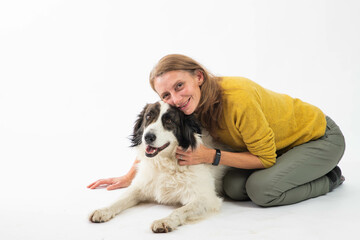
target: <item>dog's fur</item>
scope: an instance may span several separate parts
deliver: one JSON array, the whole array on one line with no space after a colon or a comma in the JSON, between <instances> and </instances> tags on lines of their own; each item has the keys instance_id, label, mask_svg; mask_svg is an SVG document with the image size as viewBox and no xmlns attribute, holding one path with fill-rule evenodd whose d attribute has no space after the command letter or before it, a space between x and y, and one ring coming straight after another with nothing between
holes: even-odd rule
<instances>
[{"instance_id":1,"label":"dog's fur","mask_svg":"<svg viewBox=\"0 0 360 240\"><path fill-rule=\"evenodd\" d=\"M169 232L186 223L203 218L209 213L215 212L219 211L222 201L218 194L221 192L221 181L226 167L220 166L215 167L210 164L204 164L185 166L178 165L178 161L175 157L175 152L178 146L180 146L185 149L190 148L195 149L199 144L203 142L200 134L201 128L195 117L186 115L179 110L169 105L162 102L158 102L153 104L148 104L139 115L134 127L134 131L132 137L132 146L137 147L139 163L137 173L132 183L119 200L110 206L94 211L89 218L93 222L106 222L122 211L136 205L141 202L150 201L162 204L181 205L168 216L162 219L154 221L151 228L154 233Z\"/></svg>"}]
</instances>

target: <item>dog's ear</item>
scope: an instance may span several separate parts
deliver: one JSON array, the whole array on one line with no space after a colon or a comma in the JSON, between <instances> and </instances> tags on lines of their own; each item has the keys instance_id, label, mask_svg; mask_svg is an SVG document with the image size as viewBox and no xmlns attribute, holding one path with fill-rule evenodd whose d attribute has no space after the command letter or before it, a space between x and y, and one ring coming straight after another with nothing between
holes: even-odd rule
<instances>
[{"instance_id":1,"label":"dog's ear","mask_svg":"<svg viewBox=\"0 0 360 240\"><path fill-rule=\"evenodd\" d=\"M130 138L131 142L131 147L134 147L140 145L142 142L143 129L145 128L143 127L144 121L144 117L147 107L148 109L149 104L147 104L138 116L137 120L135 122L134 126L133 133Z\"/></svg>"},{"instance_id":2,"label":"dog's ear","mask_svg":"<svg viewBox=\"0 0 360 240\"><path fill-rule=\"evenodd\" d=\"M193 114L189 115L185 115L185 120L186 124L194 133L201 134L201 125L199 121L195 116L196 115Z\"/></svg>"},{"instance_id":3,"label":"dog's ear","mask_svg":"<svg viewBox=\"0 0 360 240\"><path fill-rule=\"evenodd\" d=\"M193 149L197 146L197 142L195 136L195 134L201 134L201 126L199 122L194 115L187 115L183 114L183 120L181 126L182 139L179 143L179 147L180 146L184 149L186 149L190 147Z\"/></svg>"}]
</instances>

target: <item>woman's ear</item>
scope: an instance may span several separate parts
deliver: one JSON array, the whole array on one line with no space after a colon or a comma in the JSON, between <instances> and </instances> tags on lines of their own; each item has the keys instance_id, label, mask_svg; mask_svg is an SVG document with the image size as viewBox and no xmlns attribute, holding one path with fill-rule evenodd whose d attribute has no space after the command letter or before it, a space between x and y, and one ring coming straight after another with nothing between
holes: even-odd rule
<instances>
[{"instance_id":1,"label":"woman's ear","mask_svg":"<svg viewBox=\"0 0 360 240\"><path fill-rule=\"evenodd\" d=\"M204 80L204 75L203 71L202 71L198 69L199 70L195 70L195 75L197 79L198 83L198 86L201 86L203 84Z\"/></svg>"}]
</instances>

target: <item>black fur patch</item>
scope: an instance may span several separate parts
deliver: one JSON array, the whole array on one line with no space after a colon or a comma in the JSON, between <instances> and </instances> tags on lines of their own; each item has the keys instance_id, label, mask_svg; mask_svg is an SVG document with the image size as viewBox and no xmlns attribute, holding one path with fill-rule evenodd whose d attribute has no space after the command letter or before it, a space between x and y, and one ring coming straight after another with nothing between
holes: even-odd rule
<instances>
[{"instance_id":1,"label":"black fur patch","mask_svg":"<svg viewBox=\"0 0 360 240\"><path fill-rule=\"evenodd\" d=\"M130 138L131 142L131 147L134 147L140 145L142 142L142 138L144 127L143 128L144 118L145 112L149 105L148 103L143 109L138 116L136 121L135 122L133 130L133 133Z\"/></svg>"},{"instance_id":2,"label":"black fur patch","mask_svg":"<svg viewBox=\"0 0 360 240\"><path fill-rule=\"evenodd\" d=\"M144 114L145 127L149 125L154 122L156 122L159 116L160 112L160 110L161 106L159 102L152 104L148 104Z\"/></svg>"},{"instance_id":3,"label":"black fur patch","mask_svg":"<svg viewBox=\"0 0 360 240\"><path fill-rule=\"evenodd\" d=\"M201 134L201 129L199 121L192 115L185 115L182 111L175 107L171 107L162 117L163 126L167 129L172 131L176 137L178 141L180 146L184 149L190 148L195 148L197 143L196 144L195 133Z\"/></svg>"},{"instance_id":4,"label":"black fur patch","mask_svg":"<svg viewBox=\"0 0 360 240\"><path fill-rule=\"evenodd\" d=\"M197 143L196 142L195 134L201 134L201 126L199 122L194 115L185 115L182 111L175 107L170 107L168 111L161 116L161 120L163 125L165 129L173 132L177 139L180 146L184 149L190 148L195 148ZM133 133L131 136L131 147L139 146L142 142L142 138L143 132L146 126L158 119L160 111L160 106L159 102L154 104L147 104L142 111L138 116L134 126Z\"/></svg>"},{"instance_id":5,"label":"black fur patch","mask_svg":"<svg viewBox=\"0 0 360 240\"><path fill-rule=\"evenodd\" d=\"M147 104L138 116L137 120L135 122L134 126L133 133L130 138L131 142L131 147L139 146L142 142L142 137L144 129L147 126L151 123L156 121L158 118L160 111L160 103L156 102L158 103L151 104Z\"/></svg>"}]
</instances>

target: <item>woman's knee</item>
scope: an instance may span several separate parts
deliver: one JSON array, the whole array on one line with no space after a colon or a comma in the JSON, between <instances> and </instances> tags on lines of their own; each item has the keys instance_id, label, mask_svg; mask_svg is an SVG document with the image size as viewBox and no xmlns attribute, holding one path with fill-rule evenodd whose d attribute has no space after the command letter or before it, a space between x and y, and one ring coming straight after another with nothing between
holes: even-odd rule
<instances>
[{"instance_id":1,"label":"woman's knee","mask_svg":"<svg viewBox=\"0 0 360 240\"><path fill-rule=\"evenodd\" d=\"M272 192L273 190L271 186L271 182L263 178L261 178L254 173L254 174L249 177L247 181L245 186L248 196L251 200L251 201L260 206L264 207L268 207L273 205L272 203L276 198Z\"/></svg>"},{"instance_id":2,"label":"woman's knee","mask_svg":"<svg viewBox=\"0 0 360 240\"><path fill-rule=\"evenodd\" d=\"M325 139L331 143L331 148L330 150L332 159L334 159L338 163L341 159L344 153L346 146L345 138L340 128L331 118L327 117L327 126L325 134L321 139Z\"/></svg>"},{"instance_id":3,"label":"woman's knee","mask_svg":"<svg viewBox=\"0 0 360 240\"><path fill-rule=\"evenodd\" d=\"M232 169L228 171L224 177L223 182L223 189L226 195L230 198L234 200L240 201L249 200L249 196L248 198L246 191L246 187L245 189L247 179L252 172L251 170L236 169Z\"/></svg>"}]
</instances>

